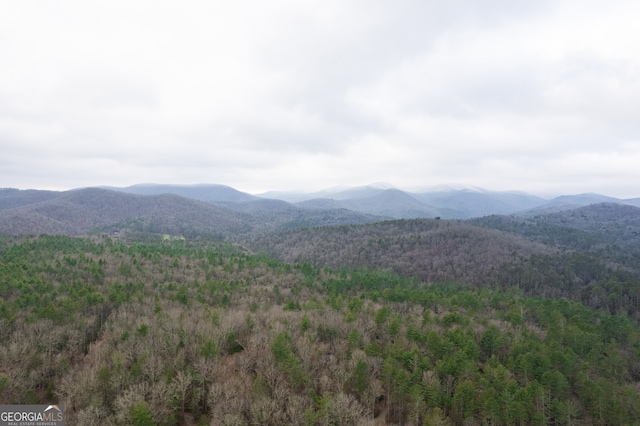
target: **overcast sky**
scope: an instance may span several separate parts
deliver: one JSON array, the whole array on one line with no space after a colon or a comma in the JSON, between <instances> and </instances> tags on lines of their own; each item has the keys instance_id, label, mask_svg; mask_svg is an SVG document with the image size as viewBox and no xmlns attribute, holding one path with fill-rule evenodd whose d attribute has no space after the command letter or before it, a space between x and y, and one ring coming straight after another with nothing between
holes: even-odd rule
<instances>
[{"instance_id":1,"label":"overcast sky","mask_svg":"<svg viewBox=\"0 0 640 426\"><path fill-rule=\"evenodd\" d=\"M0 187L63 189L100 185L124 186L139 183L219 183L247 192L362 185L380 181L410 189L445 184L473 185L496 190L522 190L539 194L596 192L619 197L640 197L640 4L637 0L513 1L508 0L398 1L119 1L19 1L4 1L0 7Z\"/></svg>"}]
</instances>

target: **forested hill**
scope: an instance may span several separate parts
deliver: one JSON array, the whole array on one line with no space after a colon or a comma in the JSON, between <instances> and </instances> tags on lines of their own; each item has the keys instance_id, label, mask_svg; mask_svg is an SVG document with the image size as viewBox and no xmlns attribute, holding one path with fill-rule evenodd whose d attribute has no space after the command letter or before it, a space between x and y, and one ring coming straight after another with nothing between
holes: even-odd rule
<instances>
[{"instance_id":1,"label":"forested hill","mask_svg":"<svg viewBox=\"0 0 640 426\"><path fill-rule=\"evenodd\" d=\"M81 238L44 236L0 238L0 404L64 404L67 425L267 425L301 424L311 425L552 424L635 425L640 417L640 328L629 316L597 311L566 300L523 296L520 292L438 283L427 285L392 273L339 271L302 264L288 264L247 254L227 243L176 241L139 243L107 237ZM448 225L428 223L432 231Z\"/></svg>"},{"instance_id":2,"label":"forested hill","mask_svg":"<svg viewBox=\"0 0 640 426\"><path fill-rule=\"evenodd\" d=\"M640 302L637 290L640 273L640 208L609 203L590 206L561 213L520 216L490 216L468 222L427 219L384 221L380 218L342 209L327 210L303 209L278 200L252 200L215 205L170 194L145 196L93 188L59 193L5 190L0 197L0 235L51 234L84 235L116 234L123 238L161 239L163 235L180 236L189 239L223 239L240 242L255 252L265 252L286 262L307 262L321 266L380 269L430 282L453 280L472 284L519 288L527 294L573 298L595 308L617 312L622 309L633 315L640 315Z\"/></svg>"},{"instance_id":3,"label":"forested hill","mask_svg":"<svg viewBox=\"0 0 640 426\"><path fill-rule=\"evenodd\" d=\"M186 232L201 233L208 235L233 232L241 233L246 230L246 224L234 214L224 209L201 202L169 194L154 196L143 196L127 194L95 188L58 193L57 197L47 200L0 211L0 233L14 235L47 234L84 235L99 231L110 233L113 230L125 229L146 232L181 234Z\"/></svg>"},{"instance_id":4,"label":"forested hill","mask_svg":"<svg viewBox=\"0 0 640 426\"><path fill-rule=\"evenodd\" d=\"M150 195L138 195L97 188L88 188L64 192L3 190L4 197L0 197L0 235L26 235L49 234L80 235L117 232L121 234L152 235L168 234L184 236L188 238L211 237L227 238L253 235L303 227L373 222L382 218L344 210L301 209L287 204L274 207L274 201L262 200L239 202L223 206L208 203L172 194Z\"/></svg>"},{"instance_id":5,"label":"forested hill","mask_svg":"<svg viewBox=\"0 0 640 426\"><path fill-rule=\"evenodd\" d=\"M612 312L624 311L640 319L640 268L634 251L618 250L609 245L610 257L602 257L599 253L578 247L569 248L552 243L560 234L557 226L542 228L537 225L531 226L538 231L538 236L520 235L500 229L484 229L465 222L421 219L393 221L358 226L300 230L282 234L265 236L255 240L251 247L257 251L263 251L284 261L293 262L307 262L320 266L380 269L414 277L427 282L450 280L481 286L497 286L505 289L516 288L528 294L570 298L597 309L606 309ZM596 225L597 231L571 229L572 235L578 232L582 242L595 239L601 227ZM505 220L517 227L525 219L514 217L503 218L494 216L485 220L501 223ZM627 248L638 249L630 241Z\"/></svg>"},{"instance_id":6,"label":"forested hill","mask_svg":"<svg viewBox=\"0 0 640 426\"><path fill-rule=\"evenodd\" d=\"M640 207L610 203L600 203L563 212L542 215L522 216L492 216L471 220L472 224L517 234L553 246L566 248L577 251L588 253L598 259L602 263L612 266L617 265L627 269L632 276L637 276L640 271Z\"/></svg>"},{"instance_id":7,"label":"forested hill","mask_svg":"<svg viewBox=\"0 0 640 426\"><path fill-rule=\"evenodd\" d=\"M572 248L597 248L612 244L621 246L634 245L640 242L640 207L611 203L600 203L569 210L550 214L504 215L493 215L469 220L470 223L485 227L507 231L529 237L535 238L548 244L560 245Z\"/></svg>"},{"instance_id":8,"label":"forested hill","mask_svg":"<svg viewBox=\"0 0 640 426\"><path fill-rule=\"evenodd\" d=\"M499 231L485 229L459 221L448 221L432 219L414 219L389 221L366 225L307 229L274 235L263 236L249 243L254 250L263 251L283 261L290 262L308 262L319 266L344 267L363 267L392 271L403 275L415 277L426 282L449 280L461 281L478 285L490 283L502 265L529 258L533 255L554 254L554 250L544 245Z\"/></svg>"},{"instance_id":9,"label":"forested hill","mask_svg":"<svg viewBox=\"0 0 640 426\"><path fill-rule=\"evenodd\" d=\"M61 194L55 191L37 190L20 190L13 188L2 188L0 191L0 210L19 207L25 205L32 204L56 198Z\"/></svg>"}]
</instances>

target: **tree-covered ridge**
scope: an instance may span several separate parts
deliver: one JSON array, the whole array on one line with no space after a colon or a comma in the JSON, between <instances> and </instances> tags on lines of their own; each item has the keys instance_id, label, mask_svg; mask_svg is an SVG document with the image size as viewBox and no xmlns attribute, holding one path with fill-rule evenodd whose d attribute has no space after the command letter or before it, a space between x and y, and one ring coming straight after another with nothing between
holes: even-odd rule
<instances>
[{"instance_id":1,"label":"tree-covered ridge","mask_svg":"<svg viewBox=\"0 0 640 426\"><path fill-rule=\"evenodd\" d=\"M457 280L475 284L488 284L493 278L493 274L505 263L519 262L533 255L556 254L556 250L538 243L532 242L521 237L470 225L464 222L429 219L387 221L364 225L305 229L279 234L267 235L247 243L257 251L263 251L286 262L309 262L318 266L343 267L366 267L396 272L401 275L412 276L426 282Z\"/></svg>"},{"instance_id":2,"label":"tree-covered ridge","mask_svg":"<svg viewBox=\"0 0 640 426\"><path fill-rule=\"evenodd\" d=\"M640 275L640 208L632 206L609 203L600 203L572 210L542 215L506 216L493 215L468 221L476 225L517 234L551 245L593 254L604 261L622 266Z\"/></svg>"},{"instance_id":3,"label":"tree-covered ridge","mask_svg":"<svg viewBox=\"0 0 640 426\"><path fill-rule=\"evenodd\" d=\"M86 188L78 190L59 192L3 191L10 194L3 197L0 192L0 235L27 235L50 234L80 236L117 232L121 235L151 236L165 234L182 235L188 238L230 238L247 237L273 232L312 226L320 226L375 222L382 218L342 209L301 209L287 203L270 200L212 204L172 194L138 195L97 188ZM19 194L11 196L15 192Z\"/></svg>"},{"instance_id":4,"label":"tree-covered ridge","mask_svg":"<svg viewBox=\"0 0 640 426\"><path fill-rule=\"evenodd\" d=\"M608 244L604 249L615 255L616 262L602 252L558 245L548 245L528 239L529 235L515 235L511 229L483 229L466 222L420 219L392 221L357 226L309 229L262 237L249 243L255 250L264 251L286 262L309 262L319 266L383 269L429 282L453 280L480 286L493 285L508 289L514 287L529 295L570 298L597 309L606 308L612 313L624 310L630 315L640 319L640 267L636 267L640 258L634 254L638 243L630 243L623 248ZM487 217L481 223L511 223L518 228L524 219L513 217ZM598 236L582 230L562 228L584 243ZM536 224L537 232L550 238L560 238L563 234L556 226L544 229Z\"/></svg>"},{"instance_id":5,"label":"tree-covered ridge","mask_svg":"<svg viewBox=\"0 0 640 426\"><path fill-rule=\"evenodd\" d=\"M640 398L636 384L640 379L640 327L625 314L613 315L569 301L523 296L519 290L503 291L496 288L475 288L453 283L428 285L390 272L333 270L304 263L292 265L248 254L228 244L208 245L177 241L158 243L128 243L119 240L46 237L0 240L0 394L0 403L65 403L69 425L140 424L414 424L634 424L640 416Z\"/></svg>"}]
</instances>

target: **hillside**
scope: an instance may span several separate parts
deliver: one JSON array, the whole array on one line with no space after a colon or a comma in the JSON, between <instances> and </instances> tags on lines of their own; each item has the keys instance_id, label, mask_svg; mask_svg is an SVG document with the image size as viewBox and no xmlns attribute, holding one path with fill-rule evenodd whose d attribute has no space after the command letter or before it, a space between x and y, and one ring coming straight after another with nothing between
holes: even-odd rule
<instances>
[{"instance_id":1,"label":"hillside","mask_svg":"<svg viewBox=\"0 0 640 426\"><path fill-rule=\"evenodd\" d=\"M85 189L65 192L36 194L30 191L4 192L19 207L0 209L0 234L14 235L62 234L67 235L116 234L124 238L159 239L167 236L236 241L257 252L264 252L288 262L307 262L320 266L382 269L429 282L452 280L480 286L497 284L505 288L516 287L528 294L572 298L595 308L604 308L612 312L623 310L634 316L640 316L640 305L635 295L640 269L640 243L639 208L610 203L595 205L560 213L516 216L490 216L468 222L420 219L380 222L381 218L344 209L321 209L299 208L283 201L260 199L242 202L207 203L169 194L144 196L100 189ZM404 198L403 194L394 190L378 188L374 197ZM358 192L366 202L371 199L370 191Z\"/></svg>"},{"instance_id":2,"label":"hillside","mask_svg":"<svg viewBox=\"0 0 640 426\"><path fill-rule=\"evenodd\" d=\"M264 251L285 262L308 262L318 266L343 267L365 267L386 270L409 276L428 282L447 280L461 281L480 285L490 283L498 269L505 263L518 262L535 254L554 254L554 249L498 231L488 230L461 222L429 219L415 219L383 222L367 225L303 230L275 235L264 236L251 243L251 248Z\"/></svg>"},{"instance_id":3,"label":"hillside","mask_svg":"<svg viewBox=\"0 0 640 426\"><path fill-rule=\"evenodd\" d=\"M108 189L138 195L153 195L172 194L187 198L210 203L223 202L247 202L258 198L225 185L204 184L194 185L145 184L140 184L126 187L105 187Z\"/></svg>"},{"instance_id":4,"label":"hillside","mask_svg":"<svg viewBox=\"0 0 640 426\"><path fill-rule=\"evenodd\" d=\"M375 271L350 273L302 264L285 264L263 256L252 256L227 243L196 244L187 242L129 243L120 239L45 237L0 239L0 338L0 404L64 404L67 425L217 425L221 424L300 425L549 424L633 424L640 416L640 397L636 384L640 379L640 327L630 317L598 312L571 301L524 296L518 291L438 283L428 285L393 274Z\"/></svg>"},{"instance_id":5,"label":"hillside","mask_svg":"<svg viewBox=\"0 0 640 426\"><path fill-rule=\"evenodd\" d=\"M26 205L45 201L59 197L59 193L54 191L36 190L20 190L12 188L0 189L0 210L16 208Z\"/></svg>"},{"instance_id":6,"label":"hillside","mask_svg":"<svg viewBox=\"0 0 640 426\"><path fill-rule=\"evenodd\" d=\"M310 193L269 192L255 196L224 185L210 184L191 185L142 184L126 187L108 187L102 188L121 193L150 196L171 194L239 211L250 209L255 205L262 213L277 214L282 213L282 201L300 210L312 210L311 215L321 214L320 211L336 212L340 219L332 224L320 217L304 219L301 226L318 226L354 223L368 223L382 219L439 218L448 219L467 219L496 214L538 215L569 210L605 201L619 204L640 206L640 199L619 199L596 194L565 195L549 200L525 193L513 191L491 191L478 188L455 189L451 188L434 188L430 190L410 191L402 190L386 184L377 184L359 187L332 189ZM0 191L0 210L14 208L57 198L62 193L51 191L5 189ZM352 215L361 215L357 218L346 216L343 210L350 210ZM267 206L272 206L274 211L267 211ZM297 215L307 215L298 211ZM284 226L278 229L288 229Z\"/></svg>"},{"instance_id":7,"label":"hillside","mask_svg":"<svg viewBox=\"0 0 640 426\"><path fill-rule=\"evenodd\" d=\"M524 211L535 208L547 202L546 200L529 194L513 192L503 192L461 189L457 190L439 191L415 194L416 198L432 206L437 209L442 213L442 217L451 218L465 219L493 214L509 214Z\"/></svg>"},{"instance_id":8,"label":"hillside","mask_svg":"<svg viewBox=\"0 0 640 426\"><path fill-rule=\"evenodd\" d=\"M336 206L317 206L313 208L303 208L278 200L265 199L242 202L215 203L216 205L224 207L230 210L251 215L251 220L258 232L253 235L271 233L275 233L304 228L372 223L382 221L383 217L361 213Z\"/></svg>"},{"instance_id":9,"label":"hillside","mask_svg":"<svg viewBox=\"0 0 640 426\"><path fill-rule=\"evenodd\" d=\"M463 282L477 286L496 285L505 289L516 288L530 295L570 298L597 309L606 309L614 313L624 311L628 314L640 319L640 269L637 242L626 246L628 250L606 246L608 256L602 256L600 251L558 245L553 243L562 234L556 226L544 229L536 225L538 236L518 235L506 229L485 229L466 222L419 219L391 221L359 226L299 230L282 234L264 236L249 244L254 250L264 252L286 262L307 262L314 265L355 270L365 268L386 270L428 282L445 281ZM590 247L597 234L585 231L573 231L567 234ZM499 220L502 217L493 216L476 222ZM521 219L512 216L509 223L521 223Z\"/></svg>"},{"instance_id":10,"label":"hillside","mask_svg":"<svg viewBox=\"0 0 640 426\"><path fill-rule=\"evenodd\" d=\"M534 214L539 214L563 211L603 202L639 206L639 199L622 199L596 194L563 195L552 199L548 199L518 191L493 191L475 187L463 188L438 187L413 191L396 189L390 185L376 184L367 186L333 189L310 193L296 192L269 192L259 195L263 197L280 199L304 207L340 207L396 219L405 218L429 218L440 217L444 219L469 219L495 214L523 214L530 211Z\"/></svg>"},{"instance_id":11,"label":"hillside","mask_svg":"<svg viewBox=\"0 0 640 426\"><path fill-rule=\"evenodd\" d=\"M635 271L640 271L640 208L628 205L622 205L615 203L601 203L562 212L521 216L490 216L472 220L470 223L489 228L501 230L531 238L544 243L550 245L588 252L605 262L611 262L623 265Z\"/></svg>"},{"instance_id":12,"label":"hillside","mask_svg":"<svg viewBox=\"0 0 640 426\"><path fill-rule=\"evenodd\" d=\"M311 208L342 208L362 213L375 215L388 218L419 218L428 217L432 218L438 215L438 211L430 206L419 201L405 192L394 189L386 189L364 197L356 197L339 200L329 199L313 199L296 203L296 206Z\"/></svg>"},{"instance_id":13,"label":"hillside","mask_svg":"<svg viewBox=\"0 0 640 426\"><path fill-rule=\"evenodd\" d=\"M598 203L605 202L639 206L639 199L620 199L597 194L564 195L551 199L545 199L534 195L516 191L494 191L473 187L459 189L442 187L412 191L399 189L387 184L375 184L364 186L328 189L315 192L296 192L270 191L256 195L248 194L225 185L213 184L182 185L160 184L140 184L127 187L104 187L111 190L140 195L151 195L172 194L213 204L228 206L248 203L258 200L284 201L301 208L326 210L337 209L348 209L358 213L395 219L408 218L428 218L441 217L447 219L469 219L494 214L518 214L529 211L544 213L563 211Z\"/></svg>"},{"instance_id":14,"label":"hillside","mask_svg":"<svg viewBox=\"0 0 640 426\"><path fill-rule=\"evenodd\" d=\"M28 191L20 191L11 196L11 203L18 207L0 209L0 234L11 235L57 234L70 235L85 235L93 233L103 233L136 234L142 236L166 234L191 238L205 237L234 238L288 230L304 227L368 223L380 220L380 218L341 209L301 209L277 200L255 200L212 204L172 194L152 195L138 195L98 188L89 188L63 192L46 192L37 196Z\"/></svg>"},{"instance_id":15,"label":"hillside","mask_svg":"<svg viewBox=\"0 0 640 426\"><path fill-rule=\"evenodd\" d=\"M139 232L166 233L175 235L186 234L193 236L197 234L211 235L248 232L248 227L245 221L228 211L205 203L168 194L156 196L139 196L95 188L91 188L58 193L57 197L44 201L0 211L0 233L13 235L24 234L49 234L82 235L97 232L110 232L123 230Z\"/></svg>"},{"instance_id":16,"label":"hillside","mask_svg":"<svg viewBox=\"0 0 640 426\"><path fill-rule=\"evenodd\" d=\"M559 196L553 199L548 202L531 209L533 214L545 214L575 209L591 205L605 203L633 204L633 200L622 200L612 197L591 193L584 193L586 194L565 195Z\"/></svg>"}]
</instances>

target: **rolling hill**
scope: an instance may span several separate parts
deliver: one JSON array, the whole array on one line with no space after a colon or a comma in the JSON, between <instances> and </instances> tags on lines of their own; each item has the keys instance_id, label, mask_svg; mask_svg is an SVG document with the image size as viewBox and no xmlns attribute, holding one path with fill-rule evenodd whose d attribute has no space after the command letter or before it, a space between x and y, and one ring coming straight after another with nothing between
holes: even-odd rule
<instances>
[{"instance_id":1,"label":"rolling hill","mask_svg":"<svg viewBox=\"0 0 640 426\"><path fill-rule=\"evenodd\" d=\"M210 184L182 185L158 184L139 184L126 187L104 187L106 189L139 195L153 195L172 194L209 203L226 202L244 202L258 199L251 195L237 190L226 185Z\"/></svg>"},{"instance_id":2,"label":"rolling hill","mask_svg":"<svg viewBox=\"0 0 640 426\"><path fill-rule=\"evenodd\" d=\"M306 262L318 266L352 269L363 268L390 271L427 282L450 281L463 282L479 286L499 286L505 289L516 288L527 294L574 299L592 307L617 312L623 310L640 319L640 229L640 208L615 204L599 204L565 212L538 216L532 219L515 216L490 216L466 222L425 219L389 221L365 225L322 229L304 229L276 235L266 235L252 241L250 247L287 262Z\"/></svg>"},{"instance_id":3,"label":"rolling hill","mask_svg":"<svg viewBox=\"0 0 640 426\"><path fill-rule=\"evenodd\" d=\"M83 235L96 232L110 232L122 230L176 234L192 233L196 232L208 235L233 232L244 233L248 232L247 223L225 209L201 202L169 194L154 196L145 196L128 194L96 188L60 192L55 198L0 211L0 233L9 234L50 234Z\"/></svg>"},{"instance_id":4,"label":"rolling hill","mask_svg":"<svg viewBox=\"0 0 640 426\"><path fill-rule=\"evenodd\" d=\"M393 215L428 206L413 195L390 187L356 191L342 199L308 200L297 206L280 200L244 197L226 189L205 201L168 193L145 195L95 188L54 193L10 190L0 194L0 234L49 234L90 235L82 238L45 235L0 239L0 325L0 336L10 344L0 346L0 402L66 404L71 424L217 424L219 418L230 424L633 424L640 414L637 384L640 379L640 208L616 203L599 203L565 211L489 216L471 220L410 219L388 220L339 207L346 206ZM447 206L458 213L475 207L513 209L523 199L459 192ZM185 235L186 239L159 239L160 234Z\"/></svg>"},{"instance_id":5,"label":"rolling hill","mask_svg":"<svg viewBox=\"0 0 640 426\"><path fill-rule=\"evenodd\" d=\"M13 188L5 188L0 190L0 210L15 208L27 205L45 201L56 198L60 195L57 191L35 190L21 190Z\"/></svg>"},{"instance_id":6,"label":"rolling hill","mask_svg":"<svg viewBox=\"0 0 640 426\"><path fill-rule=\"evenodd\" d=\"M314 192L282 192L272 191L256 195L249 194L225 185L213 184L180 185L162 184L142 184L125 187L102 187L105 189L137 195L153 195L172 194L191 199L241 210L250 207L242 206L235 208L235 204L249 203L253 201L270 200L283 201L303 209L338 210L347 209L359 213L391 219L428 218L440 217L444 219L470 219L495 214L507 215L512 214L539 214L563 211L601 202L610 202L628 205L640 206L640 199L622 199L596 194L563 195L552 199L547 199L517 191L492 191L474 187L459 188L439 187L414 191L401 190L390 185L377 183L370 185L346 188L335 188ZM25 191L7 189L5 198L0 191L0 209L7 207L16 207L18 203L25 203L27 199ZM40 201L57 197L53 191L31 191L31 199ZM274 208L274 215L282 211L281 206L274 203L261 203L259 209L263 211L270 205Z\"/></svg>"},{"instance_id":7,"label":"rolling hill","mask_svg":"<svg viewBox=\"0 0 640 426\"><path fill-rule=\"evenodd\" d=\"M589 253L603 262L623 266L633 271L640 271L640 208L633 206L614 203L600 203L561 212L521 216L506 216L494 215L469 221L476 225L521 235L548 245Z\"/></svg>"},{"instance_id":8,"label":"rolling hill","mask_svg":"<svg viewBox=\"0 0 640 426\"><path fill-rule=\"evenodd\" d=\"M253 241L250 246L257 251L263 251L285 262L307 262L318 266L343 267L365 267L385 270L415 277L426 282L454 280L477 284L489 284L502 264L519 262L535 254L553 254L555 250L544 245L500 231L484 229L463 222L428 219L388 221L366 225L311 229L306 229L275 235L267 235Z\"/></svg>"},{"instance_id":9,"label":"rolling hill","mask_svg":"<svg viewBox=\"0 0 640 426\"><path fill-rule=\"evenodd\" d=\"M258 195L262 197L280 199L302 207L345 208L364 213L379 215L397 219L410 218L470 219L495 214L539 214L563 211L603 202L613 202L619 204L640 206L639 199L622 199L596 194L563 195L552 199L547 199L517 191L492 191L474 187L464 188L434 188L425 190L411 191L400 190L389 185L375 184L361 187L330 189L311 193L297 192L269 192Z\"/></svg>"},{"instance_id":10,"label":"rolling hill","mask_svg":"<svg viewBox=\"0 0 640 426\"><path fill-rule=\"evenodd\" d=\"M632 425L640 416L640 395L636 386L640 378L640 327L630 316L598 311L568 300L525 296L513 289L475 288L460 283L424 283L384 271L348 271L279 262L269 257L250 255L236 246L208 241L135 241L48 235L0 240L0 335L6 344L0 345L0 404L61 404L65 409L66 425L399 425L491 425L537 424ZM446 223L395 223L385 229L394 233L424 228L422 235L441 233Z\"/></svg>"},{"instance_id":11,"label":"rolling hill","mask_svg":"<svg viewBox=\"0 0 640 426\"><path fill-rule=\"evenodd\" d=\"M589 296L599 282L609 287L608 279L629 282L640 277L640 208L613 203L598 204L561 212L518 215L494 215L465 222L430 219L391 220L343 208L311 208L350 206L386 214L387 218L400 212L397 208L419 201L401 191L384 187L358 192L362 198L322 202L310 200L303 202L304 208L278 200L253 198L247 201L204 202L172 194L140 195L95 188L56 192L9 191L6 198L18 207L0 209L0 234L52 234L83 235L99 233L158 238L161 234L178 235L188 238L220 238L236 241L257 252L264 252L285 262L308 262L320 266L382 269L429 282L453 280L477 285L496 284L518 287L527 293L576 298ZM606 306L608 302L599 295L590 305Z\"/></svg>"},{"instance_id":12,"label":"rolling hill","mask_svg":"<svg viewBox=\"0 0 640 426\"><path fill-rule=\"evenodd\" d=\"M331 210L313 210L301 209L280 201L255 199L243 202L221 202L214 204L166 193L159 195L138 195L99 188L89 188L62 192L46 192L40 196L29 191L20 191L11 196L11 203L18 207L0 209L0 234L49 234L82 235L93 233L122 233L183 235L187 237L210 236L233 238L306 227L374 222L381 218L341 209Z\"/></svg>"},{"instance_id":13,"label":"rolling hill","mask_svg":"<svg viewBox=\"0 0 640 426\"><path fill-rule=\"evenodd\" d=\"M351 210L362 213L397 219L404 218L432 218L438 216L439 212L438 210L418 200L409 194L405 192L395 189L385 189L378 191L373 191L373 194L367 193L367 196L338 199L313 199L296 203L295 205L305 208L342 208Z\"/></svg>"}]
</instances>

